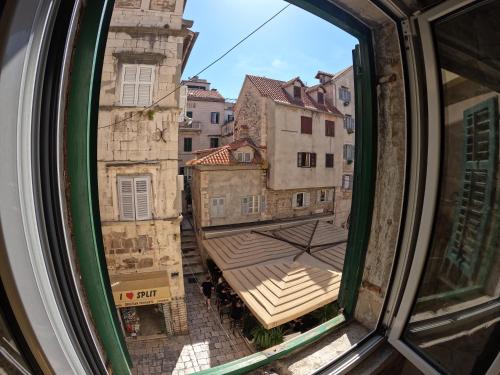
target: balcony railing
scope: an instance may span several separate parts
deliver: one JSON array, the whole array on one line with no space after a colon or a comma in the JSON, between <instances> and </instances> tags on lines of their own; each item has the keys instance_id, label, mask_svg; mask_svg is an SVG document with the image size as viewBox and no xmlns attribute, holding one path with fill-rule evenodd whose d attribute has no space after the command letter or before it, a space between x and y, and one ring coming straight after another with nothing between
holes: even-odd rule
<instances>
[{"instance_id":1,"label":"balcony railing","mask_svg":"<svg viewBox=\"0 0 500 375\"><path fill-rule=\"evenodd\" d=\"M179 125L179 129L184 130L201 130L201 122L199 121L191 121L190 123L186 121L187 122L180 123Z\"/></svg>"}]
</instances>

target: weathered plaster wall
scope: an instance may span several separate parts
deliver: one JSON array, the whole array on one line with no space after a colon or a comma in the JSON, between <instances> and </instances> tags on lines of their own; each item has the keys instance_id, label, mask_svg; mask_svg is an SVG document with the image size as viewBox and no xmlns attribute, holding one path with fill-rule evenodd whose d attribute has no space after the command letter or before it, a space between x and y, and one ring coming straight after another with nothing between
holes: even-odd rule
<instances>
[{"instance_id":1,"label":"weathered plaster wall","mask_svg":"<svg viewBox=\"0 0 500 375\"><path fill-rule=\"evenodd\" d=\"M234 224L266 220L269 218L265 211L254 214L242 214L241 209L241 198L254 195L260 195L265 196L265 191L266 171L259 166L247 167L242 167L219 168L209 171L205 170L200 172L199 187L199 204L196 208L198 209L200 222L202 227L220 225ZM225 200L224 217L219 218L215 218L210 215L210 199L216 197L223 197Z\"/></svg>"},{"instance_id":2,"label":"weathered plaster wall","mask_svg":"<svg viewBox=\"0 0 500 375\"><path fill-rule=\"evenodd\" d=\"M341 187L343 152L343 137L346 132L343 128L343 122L342 117L314 111L307 110L291 106L276 104L272 101L269 105L269 140L267 152L269 163L269 188L275 190L282 190L330 186ZM316 168L305 168L297 167L297 152L312 152L317 153ZM312 117L312 134L301 134L301 116ZM325 137L325 120L335 121L335 137ZM325 168L325 153L334 153L334 168Z\"/></svg>"},{"instance_id":3,"label":"weathered plaster wall","mask_svg":"<svg viewBox=\"0 0 500 375\"><path fill-rule=\"evenodd\" d=\"M368 246L363 277L358 299L355 315L358 320L369 327L374 327L380 313L388 285L394 254L397 244L403 199L406 151L406 137L405 96L401 58L396 29L392 23L388 23L374 30L374 39L377 99L378 105L378 124L376 185L371 234Z\"/></svg>"},{"instance_id":4,"label":"weathered plaster wall","mask_svg":"<svg viewBox=\"0 0 500 375\"><path fill-rule=\"evenodd\" d=\"M179 134L179 167L183 167L187 161L195 158L195 155L191 152L184 152L184 138L188 137L192 139L192 150L195 151L210 148L210 138L219 138L219 145L222 145L220 141L221 131L221 124L223 124L224 118L224 112L225 102L196 101L188 100L187 110L193 112L193 122L198 122L200 125L200 130L194 130L180 129ZM219 112L219 124L211 124L211 112Z\"/></svg>"}]
</instances>

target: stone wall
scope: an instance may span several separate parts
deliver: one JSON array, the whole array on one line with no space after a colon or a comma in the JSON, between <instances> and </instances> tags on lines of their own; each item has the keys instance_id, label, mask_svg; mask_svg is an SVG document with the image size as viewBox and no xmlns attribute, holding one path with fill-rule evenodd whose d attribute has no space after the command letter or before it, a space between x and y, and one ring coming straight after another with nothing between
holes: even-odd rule
<instances>
[{"instance_id":1,"label":"stone wall","mask_svg":"<svg viewBox=\"0 0 500 375\"><path fill-rule=\"evenodd\" d=\"M180 30L182 25L182 17L184 6L184 0L117 0L115 6L110 25L111 29L118 26L133 27L137 26L141 27L176 30Z\"/></svg>"},{"instance_id":2,"label":"stone wall","mask_svg":"<svg viewBox=\"0 0 500 375\"><path fill-rule=\"evenodd\" d=\"M269 216L273 219L291 218L318 214L333 213L334 203L333 201L321 202L318 201L318 196L321 191L316 188L300 188L302 189L278 190L267 190L266 194L267 198L267 205L266 209ZM292 205L293 194L298 193L299 192L305 192L310 194L310 206L302 208L294 208ZM333 187L323 187L326 189L333 189Z\"/></svg>"},{"instance_id":3,"label":"stone wall","mask_svg":"<svg viewBox=\"0 0 500 375\"><path fill-rule=\"evenodd\" d=\"M121 89L124 64L143 64L153 66L152 102L158 100L174 90L180 81L185 30L181 30L183 1L121 0L116 3L112 18L106 45L101 81L98 126L97 160L100 211L104 248L108 268L110 275L125 274L139 274L157 271L166 271L172 300L168 305L170 324L167 328L173 333L185 333L187 329L181 252L180 247L180 200L182 185L178 177L178 121L180 113L178 92L167 97L146 112L140 107L121 105ZM151 178L150 202L152 219L139 221L120 221L117 179L119 175L147 175Z\"/></svg>"},{"instance_id":4,"label":"stone wall","mask_svg":"<svg viewBox=\"0 0 500 375\"><path fill-rule=\"evenodd\" d=\"M267 209L255 214L242 214L241 209L241 198L254 195L260 195L265 197L266 187L266 171L259 166L238 166L226 168L222 167L215 167L210 170L196 170L193 174L193 189L194 203L195 219L200 227L235 224L261 221L270 219ZM211 198L219 197L224 198L225 202L224 211L224 217L212 217L210 213L210 206Z\"/></svg>"},{"instance_id":5,"label":"stone wall","mask_svg":"<svg viewBox=\"0 0 500 375\"><path fill-rule=\"evenodd\" d=\"M379 104L378 111L378 131L376 186L371 233L366 256L364 272L360 289L355 315L357 319L368 327L374 327L380 313L387 290L392 265L397 244L403 199L404 185L406 139L405 96L401 57L396 28L391 22L374 31L374 41L376 54L377 100Z\"/></svg>"},{"instance_id":6,"label":"stone wall","mask_svg":"<svg viewBox=\"0 0 500 375\"><path fill-rule=\"evenodd\" d=\"M261 97L261 95L252 83L247 79L245 80L237 102L234 108L235 123L234 124L234 139L250 138L258 146L263 147L267 146L267 120L265 112L266 110L266 99Z\"/></svg>"}]
</instances>

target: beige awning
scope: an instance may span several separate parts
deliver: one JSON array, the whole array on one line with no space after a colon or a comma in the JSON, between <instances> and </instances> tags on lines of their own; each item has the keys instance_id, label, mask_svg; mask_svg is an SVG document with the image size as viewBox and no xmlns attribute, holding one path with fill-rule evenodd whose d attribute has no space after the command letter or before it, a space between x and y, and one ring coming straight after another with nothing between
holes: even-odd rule
<instances>
[{"instance_id":1,"label":"beige awning","mask_svg":"<svg viewBox=\"0 0 500 375\"><path fill-rule=\"evenodd\" d=\"M289 227L272 231L258 231L204 240L203 244L209 255L223 272L223 276L265 328L270 329L306 314L337 299L341 280L347 237L347 231L325 222L318 221Z\"/></svg>"},{"instance_id":2,"label":"beige awning","mask_svg":"<svg viewBox=\"0 0 500 375\"><path fill-rule=\"evenodd\" d=\"M110 280L114 299L116 307L125 307L164 303L170 301L171 297L167 273L163 270L158 272L152 272L136 274L129 274L111 275Z\"/></svg>"}]
</instances>

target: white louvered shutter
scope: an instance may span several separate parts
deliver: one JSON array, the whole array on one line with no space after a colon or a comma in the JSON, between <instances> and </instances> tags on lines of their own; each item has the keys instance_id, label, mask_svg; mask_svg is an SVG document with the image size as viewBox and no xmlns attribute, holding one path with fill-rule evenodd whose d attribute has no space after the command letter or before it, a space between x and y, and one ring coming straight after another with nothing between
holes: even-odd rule
<instances>
[{"instance_id":1,"label":"white louvered shutter","mask_svg":"<svg viewBox=\"0 0 500 375\"><path fill-rule=\"evenodd\" d=\"M124 105L134 105L136 98L136 86L137 66L133 65L124 65L123 70L122 95L121 103Z\"/></svg>"},{"instance_id":2,"label":"white louvered shutter","mask_svg":"<svg viewBox=\"0 0 500 375\"><path fill-rule=\"evenodd\" d=\"M306 193L304 193L304 207L309 207L310 205L310 193L308 192Z\"/></svg>"},{"instance_id":3,"label":"white louvered shutter","mask_svg":"<svg viewBox=\"0 0 500 375\"><path fill-rule=\"evenodd\" d=\"M120 220L135 220L134 196L133 179L129 177L118 177L118 190L120 213Z\"/></svg>"},{"instance_id":4,"label":"white louvered shutter","mask_svg":"<svg viewBox=\"0 0 500 375\"><path fill-rule=\"evenodd\" d=\"M223 217L224 215L224 198L219 198L218 201L218 217Z\"/></svg>"},{"instance_id":5,"label":"white louvered shutter","mask_svg":"<svg viewBox=\"0 0 500 375\"><path fill-rule=\"evenodd\" d=\"M292 207L295 208L297 207L297 193L294 193L292 197Z\"/></svg>"},{"instance_id":6,"label":"white louvered shutter","mask_svg":"<svg viewBox=\"0 0 500 375\"><path fill-rule=\"evenodd\" d=\"M151 96L152 96L153 71L153 66L140 66L139 69L138 85L137 94L137 106L147 106L151 104L152 100Z\"/></svg>"},{"instance_id":7,"label":"white louvered shutter","mask_svg":"<svg viewBox=\"0 0 500 375\"><path fill-rule=\"evenodd\" d=\"M136 220L144 220L151 219L150 196L150 181L149 177L134 177L135 198Z\"/></svg>"},{"instance_id":8,"label":"white louvered shutter","mask_svg":"<svg viewBox=\"0 0 500 375\"><path fill-rule=\"evenodd\" d=\"M215 198L211 200L211 217L217 217L217 212L218 198Z\"/></svg>"},{"instance_id":9,"label":"white louvered shutter","mask_svg":"<svg viewBox=\"0 0 500 375\"><path fill-rule=\"evenodd\" d=\"M334 195L335 190L333 189L329 189L328 192L328 199L326 200L330 201L333 201Z\"/></svg>"},{"instance_id":10,"label":"white louvered shutter","mask_svg":"<svg viewBox=\"0 0 500 375\"><path fill-rule=\"evenodd\" d=\"M241 214L244 215L248 213L248 199L249 198L245 197L241 199Z\"/></svg>"}]
</instances>

